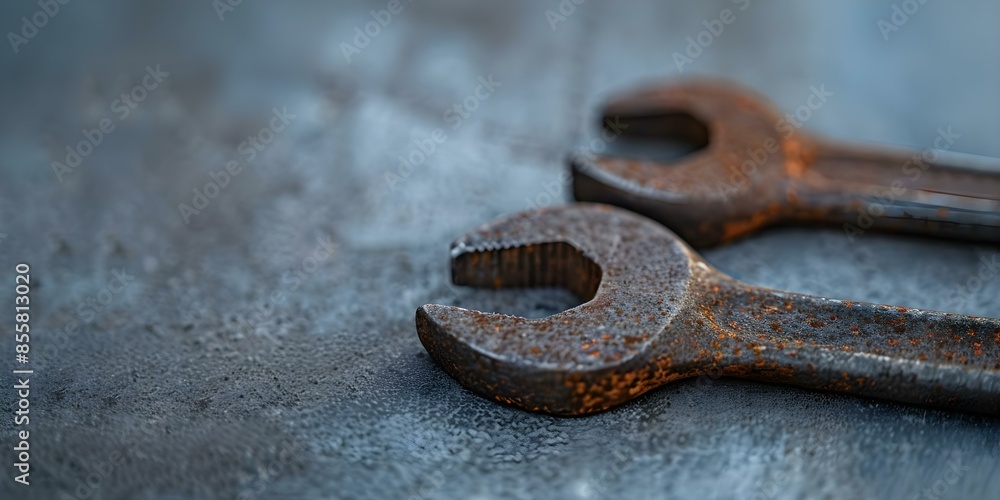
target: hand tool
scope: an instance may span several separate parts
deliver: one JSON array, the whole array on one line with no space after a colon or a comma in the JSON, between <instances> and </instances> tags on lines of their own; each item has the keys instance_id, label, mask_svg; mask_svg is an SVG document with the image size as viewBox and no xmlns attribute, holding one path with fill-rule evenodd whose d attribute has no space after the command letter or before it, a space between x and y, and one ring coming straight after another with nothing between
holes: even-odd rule
<instances>
[{"instance_id":1,"label":"hand tool","mask_svg":"<svg viewBox=\"0 0 1000 500\"><path fill-rule=\"evenodd\" d=\"M670 381L708 373L1000 416L1000 320L810 296L773 290L742 283L713 268L666 227L637 214L607 205L583 203L542 209L537 215L525 212L494 221L459 238L452 246L452 273L455 284L488 287L563 286L588 302L552 316L535 320L433 304L417 308L416 324L421 342L436 362L460 383L484 396L528 409L563 415L579 415L611 408Z\"/></svg>"},{"instance_id":2,"label":"hand tool","mask_svg":"<svg viewBox=\"0 0 1000 500\"><path fill-rule=\"evenodd\" d=\"M576 200L609 203L641 213L668 226L692 246L705 247L730 241L769 225L793 223L821 223L839 225L851 239L870 230L905 232L1000 243L1000 161L975 168L971 159L965 167L943 164L937 150L901 151L869 149L833 143L801 131L802 122L831 98L821 86L795 114L781 115L759 97L744 88L713 80L695 80L677 84L642 89L613 100L602 111L611 139L634 138L680 142L698 150L679 160L666 162L587 152L570 155L574 195ZM934 143L937 148L951 148L959 133L942 126Z\"/></svg>"}]
</instances>

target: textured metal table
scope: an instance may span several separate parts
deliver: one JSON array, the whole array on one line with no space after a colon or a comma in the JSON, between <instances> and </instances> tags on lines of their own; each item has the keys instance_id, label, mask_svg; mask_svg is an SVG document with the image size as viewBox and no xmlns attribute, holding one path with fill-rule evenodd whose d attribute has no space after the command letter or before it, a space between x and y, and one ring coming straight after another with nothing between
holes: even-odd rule
<instances>
[{"instance_id":1,"label":"textured metal table","mask_svg":"<svg viewBox=\"0 0 1000 500\"><path fill-rule=\"evenodd\" d=\"M447 245L460 233L502 214L570 200L563 156L572 148L605 148L594 128L597 106L612 93L651 80L696 74L728 77L757 88L808 129L839 139L926 148L948 133L951 150L1000 158L998 3L914 2L814 2L723 0L693 3L451 2L279 3L207 1L148 4L111 3L3 4L1 20L9 46L1 50L0 241L4 304L13 304L15 263L32 265L31 424L17 427L13 327L2 336L2 498L940 498L1000 498L1000 422L994 419L733 380L708 378L673 384L614 410L584 418L555 418L502 406L468 393L431 362L414 333L414 309L430 301L539 317L573 305L573 298L554 290L483 292L449 286ZM837 228L784 228L703 253L714 266L749 283L838 298L1000 317L999 247L866 233L849 238ZM31 429L30 487L14 483L16 432ZM819 106L809 96L821 89L832 94Z\"/></svg>"}]
</instances>

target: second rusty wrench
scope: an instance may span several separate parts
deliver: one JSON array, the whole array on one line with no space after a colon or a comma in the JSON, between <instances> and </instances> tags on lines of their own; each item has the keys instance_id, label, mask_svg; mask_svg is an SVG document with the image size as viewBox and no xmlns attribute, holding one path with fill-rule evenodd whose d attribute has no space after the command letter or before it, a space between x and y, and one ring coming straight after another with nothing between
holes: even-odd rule
<instances>
[{"instance_id":1,"label":"second rusty wrench","mask_svg":"<svg viewBox=\"0 0 1000 500\"><path fill-rule=\"evenodd\" d=\"M788 223L821 223L839 226L852 238L869 230L916 233L942 237L1000 243L1000 160L995 171L944 164L935 150L911 151L868 149L833 143L804 132L757 95L736 85L710 80L696 80L670 85L648 87L622 96L605 105L602 116L618 125L614 132L630 137L679 140L700 149L679 160L664 162L608 155L574 154L570 159L576 200L615 204L643 214L665 224L694 247L706 247L734 240L769 225ZM945 127L935 147L950 147Z\"/></svg>"}]
</instances>

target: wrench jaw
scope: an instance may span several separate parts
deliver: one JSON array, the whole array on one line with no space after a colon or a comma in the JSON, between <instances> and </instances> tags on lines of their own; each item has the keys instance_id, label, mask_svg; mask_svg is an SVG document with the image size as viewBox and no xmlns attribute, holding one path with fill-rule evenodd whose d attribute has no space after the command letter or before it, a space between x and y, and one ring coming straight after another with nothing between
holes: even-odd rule
<instances>
[{"instance_id":1,"label":"wrench jaw","mask_svg":"<svg viewBox=\"0 0 1000 500\"><path fill-rule=\"evenodd\" d=\"M549 317L536 320L433 304L418 308L415 321L421 342L439 365L463 385L486 397L527 409L561 415L579 415L610 408L652 388L671 376L668 365L650 358L650 344L663 339L675 317L682 312L682 301L691 273L692 252L664 227L633 213L601 205L583 204L545 209L536 214L521 213L481 227L462 237L452 247L453 278L456 283L484 287L565 286L589 302Z\"/></svg>"},{"instance_id":2,"label":"wrench jaw","mask_svg":"<svg viewBox=\"0 0 1000 500\"><path fill-rule=\"evenodd\" d=\"M588 334L583 331L552 335L552 325L540 324L522 318L430 304L417 309L417 330L422 343L437 364L464 386L487 398L528 410L567 416L584 414L605 409L623 402L628 398L609 398L602 390L592 389L606 386L613 373L620 371L628 372L629 359L621 360L613 356L581 360L572 352L565 352L560 343L571 340L575 346L585 345ZM509 348L512 341L517 343L515 350Z\"/></svg>"},{"instance_id":3,"label":"wrench jaw","mask_svg":"<svg viewBox=\"0 0 1000 500\"><path fill-rule=\"evenodd\" d=\"M623 137L638 137L679 141L701 148L683 158L668 162L595 154L591 151L581 151L567 158L573 177L574 196L577 200L614 204L646 215L666 225L695 247L713 246L742 236L786 217L789 203L785 187L788 176L800 174L798 153L812 140L791 127L777 128L782 118L763 98L740 86L712 81L694 80L667 86L656 86L638 90L610 101L602 111L605 129Z\"/></svg>"}]
</instances>

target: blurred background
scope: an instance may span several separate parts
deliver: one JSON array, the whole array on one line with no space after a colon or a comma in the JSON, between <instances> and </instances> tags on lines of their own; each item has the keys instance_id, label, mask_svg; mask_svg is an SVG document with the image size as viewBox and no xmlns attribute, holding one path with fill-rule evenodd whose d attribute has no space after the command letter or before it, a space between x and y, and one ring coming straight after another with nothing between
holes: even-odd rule
<instances>
[{"instance_id":1,"label":"blurred background","mask_svg":"<svg viewBox=\"0 0 1000 500\"><path fill-rule=\"evenodd\" d=\"M1000 4L989 2L715 0L699 2L447 1L282 2L214 0L143 2L4 2L0 20L7 44L0 53L0 264L6 277L0 300L12 303L14 264L32 265L31 486L16 484L14 467L4 465L1 498L915 498L995 498L1000 488L1000 424L994 419L725 379L678 382L607 413L574 420L527 413L471 395L434 365L416 338L414 308L434 302L533 316L549 315L576 303L561 291L478 292L449 285L448 244L460 234L499 215L525 210L545 192L556 203L571 202L569 186L561 182L566 154L597 136L598 106L611 95L639 85L691 76L717 76L747 84L792 113L820 86L833 93L804 128L839 140L928 149L943 126L960 135L951 150L999 158ZM868 233L851 241L837 228L782 228L702 253L714 266L749 283L823 296L1000 317L1000 278L967 287L998 247ZM2 408L14 415L13 332L3 335ZM0 418L4 463L11 463L18 425ZM719 33L697 39L725 8L736 18ZM424 160L399 168L423 144Z\"/></svg>"}]
</instances>

